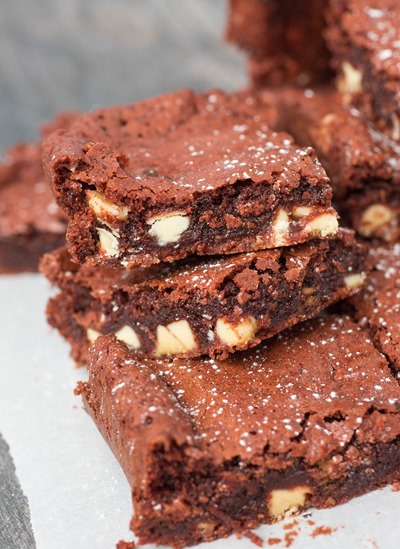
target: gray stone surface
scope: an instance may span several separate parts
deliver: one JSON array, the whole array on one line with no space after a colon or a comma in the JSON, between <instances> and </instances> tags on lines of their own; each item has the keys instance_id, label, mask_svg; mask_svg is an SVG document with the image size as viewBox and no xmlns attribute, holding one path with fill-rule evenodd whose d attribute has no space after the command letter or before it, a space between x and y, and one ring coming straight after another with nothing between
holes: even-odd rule
<instances>
[{"instance_id":1,"label":"gray stone surface","mask_svg":"<svg viewBox=\"0 0 400 549\"><path fill-rule=\"evenodd\" d=\"M164 92L185 87L200 89L215 87L233 89L243 86L246 81L243 60L237 51L223 43L226 9L226 0L109 0L0 0L0 151L15 141L35 138L38 125L53 117L55 113L63 109L91 110L97 106L133 101Z\"/></svg>"},{"instance_id":2,"label":"gray stone surface","mask_svg":"<svg viewBox=\"0 0 400 549\"><path fill-rule=\"evenodd\" d=\"M20 485L16 476L15 467L9 452L9 448L0 434L0 548L5 549L35 549L36 546L31 526L29 508L27 499L21 489Z\"/></svg>"}]
</instances>

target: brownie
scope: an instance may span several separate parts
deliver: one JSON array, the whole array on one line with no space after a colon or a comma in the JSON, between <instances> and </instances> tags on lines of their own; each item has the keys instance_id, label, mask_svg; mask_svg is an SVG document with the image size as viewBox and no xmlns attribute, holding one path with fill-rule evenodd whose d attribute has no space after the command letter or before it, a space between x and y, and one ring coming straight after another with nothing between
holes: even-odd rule
<instances>
[{"instance_id":1,"label":"brownie","mask_svg":"<svg viewBox=\"0 0 400 549\"><path fill-rule=\"evenodd\" d=\"M118 459L131 485L134 511L131 527L141 543L167 544L177 548L242 532L311 507L322 508L334 506L400 478L400 388L397 380L392 376L386 360L374 347L366 333L348 318L335 316L316 319L292 328L253 350L231 355L228 360L218 362L208 358L199 359L139 360L129 352L126 346L112 337L99 338L90 351L88 383L79 385L86 407Z\"/></svg>"},{"instance_id":2,"label":"brownie","mask_svg":"<svg viewBox=\"0 0 400 549\"><path fill-rule=\"evenodd\" d=\"M21 143L11 148L7 153L0 167L0 273L12 273L37 271L39 258L45 253L61 246L65 243L65 236L67 223L65 214L55 204L50 187L45 178L42 167L40 146L36 143Z\"/></svg>"},{"instance_id":3,"label":"brownie","mask_svg":"<svg viewBox=\"0 0 400 549\"><path fill-rule=\"evenodd\" d=\"M230 0L228 20L227 40L235 43L247 53L249 59L248 68L254 87L275 86L290 82L305 85L325 81L331 78L329 66L329 56L323 35L326 2L322 0Z\"/></svg>"},{"instance_id":4,"label":"brownie","mask_svg":"<svg viewBox=\"0 0 400 549\"><path fill-rule=\"evenodd\" d=\"M361 235L368 238L375 237L388 241L398 240L400 236L400 145L371 123L360 110L346 103L342 94L328 88L301 90L288 87L277 92L263 91L267 103L275 102L280 114L277 126L291 132L298 143L314 147L319 158L332 181L334 203L346 221Z\"/></svg>"},{"instance_id":5,"label":"brownie","mask_svg":"<svg viewBox=\"0 0 400 549\"><path fill-rule=\"evenodd\" d=\"M378 349L388 357L394 369L400 370L400 244L381 246L376 244L370 248L371 263L374 265L368 283L359 295L350 300L352 316L364 327L369 330L371 337Z\"/></svg>"},{"instance_id":6,"label":"brownie","mask_svg":"<svg viewBox=\"0 0 400 549\"><path fill-rule=\"evenodd\" d=\"M332 65L339 74L339 88L354 97L361 96L367 104L377 123L388 130L395 139L400 139L400 44L399 36L400 26L400 3L396 0L329 0L328 27L325 34L329 48L333 53Z\"/></svg>"},{"instance_id":7,"label":"brownie","mask_svg":"<svg viewBox=\"0 0 400 549\"><path fill-rule=\"evenodd\" d=\"M74 260L80 263L130 268L147 266L162 261L170 262L192 254L203 255L228 254L295 244L314 238L329 236L337 231L336 213L331 206L331 190L326 174L310 148L298 148L288 135L270 130L268 124L275 119L275 111L248 93L228 94L217 91L199 94L188 91L180 91L128 106L103 109L78 117L69 130L53 133L44 143L44 160L54 188L56 201L70 216L68 233L69 249Z\"/></svg>"},{"instance_id":8,"label":"brownie","mask_svg":"<svg viewBox=\"0 0 400 549\"><path fill-rule=\"evenodd\" d=\"M207 259L207 261L189 260L126 271L118 269L79 266L71 262L65 249L45 255L40 268L51 282L61 288L61 292L49 302L47 309L48 321L70 342L74 359L79 363L85 363L88 344L100 335L114 334L138 353L148 356L176 355L187 356L209 355L223 357L236 350L248 348L294 324L314 316L329 305L356 292L365 280L365 249L356 243L350 231L341 229L336 237L308 242L297 246Z\"/></svg>"}]
</instances>

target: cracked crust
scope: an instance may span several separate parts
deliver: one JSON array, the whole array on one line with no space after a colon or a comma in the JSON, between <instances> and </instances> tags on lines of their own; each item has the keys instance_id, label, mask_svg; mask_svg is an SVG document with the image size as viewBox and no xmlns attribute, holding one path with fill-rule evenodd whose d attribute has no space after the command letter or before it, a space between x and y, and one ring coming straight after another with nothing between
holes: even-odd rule
<instances>
[{"instance_id":1,"label":"cracked crust","mask_svg":"<svg viewBox=\"0 0 400 549\"><path fill-rule=\"evenodd\" d=\"M89 383L79 386L88 410L119 459L132 487L135 512L131 525L141 543L166 543L176 547L210 540L275 520L285 506L282 502L292 498L289 511L296 512L309 506L326 507L340 503L398 478L400 462L400 387L391 374L385 359L373 346L367 334L347 317L329 316L296 326L255 349L233 355L226 361L173 359L169 361L136 360L115 338L100 338L91 350L89 365Z\"/></svg>"}]
</instances>

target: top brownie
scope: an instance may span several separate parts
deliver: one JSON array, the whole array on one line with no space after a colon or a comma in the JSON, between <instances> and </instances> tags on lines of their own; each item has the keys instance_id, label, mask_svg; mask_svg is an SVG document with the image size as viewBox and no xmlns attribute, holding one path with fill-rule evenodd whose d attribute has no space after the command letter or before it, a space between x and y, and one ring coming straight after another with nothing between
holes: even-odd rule
<instances>
[{"instance_id":1,"label":"top brownie","mask_svg":"<svg viewBox=\"0 0 400 549\"><path fill-rule=\"evenodd\" d=\"M297 147L288 134L272 132L268 127L276 121L276 111L247 93L227 94L217 91L197 95L190 91L180 91L133 105L104 109L79 117L68 130L54 132L44 142L44 163L52 182L57 202L69 215L68 239L72 257L80 263L126 267L145 266L162 261L172 261L193 254L201 255L226 254L292 245L314 238L325 237L337 232L337 217L331 206L331 189L326 174L311 148Z\"/></svg>"},{"instance_id":2,"label":"top brownie","mask_svg":"<svg viewBox=\"0 0 400 549\"><path fill-rule=\"evenodd\" d=\"M399 38L400 22L400 5L398 0L329 0L329 9L327 13L328 27L326 33L327 44L333 54L332 65L339 74L339 87L353 96L360 96L379 125L388 129L394 138L400 139L400 42Z\"/></svg>"}]
</instances>

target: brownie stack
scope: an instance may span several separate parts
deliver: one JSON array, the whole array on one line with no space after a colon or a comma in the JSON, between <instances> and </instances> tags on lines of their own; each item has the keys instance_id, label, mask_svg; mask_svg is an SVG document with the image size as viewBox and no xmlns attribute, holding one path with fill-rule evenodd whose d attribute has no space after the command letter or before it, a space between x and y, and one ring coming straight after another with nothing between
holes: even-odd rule
<instances>
[{"instance_id":1,"label":"brownie stack","mask_svg":"<svg viewBox=\"0 0 400 549\"><path fill-rule=\"evenodd\" d=\"M390 27L398 10L394 2L381 1L379 9L362 0L291 1L231 0L229 37L249 49L254 89L237 93L181 91L132 105L103 109L76 117L67 125L47 135L42 146L44 166L58 205L68 218L68 249L59 249L43 257L40 269L60 291L48 304L48 320L70 343L75 362L89 366L89 381L78 386L86 407L116 455L130 483L135 511L131 526L140 543L167 544L177 548L237 533L251 536L250 529L308 508L332 506L400 478L400 387L393 371L400 367L397 293L400 286L400 252L397 245L368 244L373 272L365 289L358 293L366 279L365 248L358 243L351 228L338 228L338 217L331 203L332 197L345 222L364 237L377 237L394 243L398 238L398 125L394 68L386 60L400 56L400 46L393 42ZM326 307L351 296L335 313Z\"/></svg>"}]
</instances>

